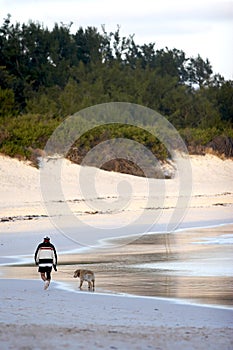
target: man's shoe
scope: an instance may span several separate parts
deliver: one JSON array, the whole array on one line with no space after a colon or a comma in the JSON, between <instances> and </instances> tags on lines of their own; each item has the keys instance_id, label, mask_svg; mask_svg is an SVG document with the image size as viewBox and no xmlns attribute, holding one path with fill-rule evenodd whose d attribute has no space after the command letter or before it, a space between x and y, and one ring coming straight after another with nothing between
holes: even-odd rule
<instances>
[{"instance_id":1,"label":"man's shoe","mask_svg":"<svg viewBox=\"0 0 233 350\"><path fill-rule=\"evenodd\" d=\"M45 281L44 287L44 291L45 290L49 287L50 281L46 280L48 281Z\"/></svg>"}]
</instances>

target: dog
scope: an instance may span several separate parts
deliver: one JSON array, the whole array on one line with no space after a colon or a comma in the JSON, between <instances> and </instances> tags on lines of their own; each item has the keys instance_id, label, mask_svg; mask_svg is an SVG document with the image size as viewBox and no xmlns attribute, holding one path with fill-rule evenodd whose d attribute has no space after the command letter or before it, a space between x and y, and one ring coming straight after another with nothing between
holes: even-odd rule
<instances>
[{"instance_id":1,"label":"dog","mask_svg":"<svg viewBox=\"0 0 233 350\"><path fill-rule=\"evenodd\" d=\"M82 286L84 281L88 282L88 289L91 290L91 288L94 292L95 286L95 276L93 271L89 270L82 269L78 269L74 272L74 276L72 277L76 278L79 277L80 279L80 283L79 288L82 289Z\"/></svg>"}]
</instances>

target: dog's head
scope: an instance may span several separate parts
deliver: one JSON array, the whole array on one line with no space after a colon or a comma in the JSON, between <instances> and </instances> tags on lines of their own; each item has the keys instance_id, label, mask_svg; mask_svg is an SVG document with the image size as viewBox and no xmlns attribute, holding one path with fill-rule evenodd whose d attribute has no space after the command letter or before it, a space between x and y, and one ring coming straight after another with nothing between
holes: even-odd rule
<instances>
[{"instance_id":1,"label":"dog's head","mask_svg":"<svg viewBox=\"0 0 233 350\"><path fill-rule=\"evenodd\" d=\"M74 272L74 276L73 277L75 278L80 277L80 269L78 269Z\"/></svg>"}]
</instances>

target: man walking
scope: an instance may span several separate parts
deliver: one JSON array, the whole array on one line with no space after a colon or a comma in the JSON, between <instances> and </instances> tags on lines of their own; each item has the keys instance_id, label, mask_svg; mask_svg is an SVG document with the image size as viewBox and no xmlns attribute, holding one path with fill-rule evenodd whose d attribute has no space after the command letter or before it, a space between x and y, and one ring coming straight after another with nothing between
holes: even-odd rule
<instances>
[{"instance_id":1,"label":"man walking","mask_svg":"<svg viewBox=\"0 0 233 350\"><path fill-rule=\"evenodd\" d=\"M45 282L44 286L44 290L48 288L51 280L51 276L52 266L56 272L57 270L56 266L57 264L57 255L56 250L53 244L50 243L50 238L47 236L45 236L43 242L39 244L35 252L35 257L34 255L36 265L39 265L38 272L40 272L42 280Z\"/></svg>"}]
</instances>

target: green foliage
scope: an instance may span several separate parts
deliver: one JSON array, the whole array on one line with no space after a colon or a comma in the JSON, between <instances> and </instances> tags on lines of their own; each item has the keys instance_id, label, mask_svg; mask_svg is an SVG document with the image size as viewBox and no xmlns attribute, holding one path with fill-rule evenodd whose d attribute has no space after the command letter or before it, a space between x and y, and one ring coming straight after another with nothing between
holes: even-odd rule
<instances>
[{"instance_id":1,"label":"green foliage","mask_svg":"<svg viewBox=\"0 0 233 350\"><path fill-rule=\"evenodd\" d=\"M30 154L29 148L38 148L43 149L48 139L54 130L58 125L60 121L52 119L47 120L45 116L37 115L25 114L25 115L13 117L11 119L7 118L0 119L0 152L10 155L10 156L21 155L28 157Z\"/></svg>"},{"instance_id":2,"label":"green foliage","mask_svg":"<svg viewBox=\"0 0 233 350\"><path fill-rule=\"evenodd\" d=\"M208 153L210 149L209 147L209 143L214 140L218 139L219 142L222 142L222 150L220 149L214 154L223 154L228 157L229 155L227 148L225 148L224 144L226 141L230 144L231 142L229 138L233 139L233 128L228 128L226 124L225 127L220 128L216 127L208 128L188 128L180 130L180 134L187 146L189 153L194 154L203 154Z\"/></svg>"},{"instance_id":3,"label":"green foliage","mask_svg":"<svg viewBox=\"0 0 233 350\"><path fill-rule=\"evenodd\" d=\"M14 92L10 89L2 89L0 86L0 117L7 115L11 115L14 114L15 101L14 98Z\"/></svg>"},{"instance_id":4,"label":"green foliage","mask_svg":"<svg viewBox=\"0 0 233 350\"><path fill-rule=\"evenodd\" d=\"M68 154L68 158L72 155L74 148L77 152L78 159L83 159L87 153L97 145L104 141L116 139L126 139L134 141L133 145L134 151L137 146L137 143L144 146L160 159L163 160L169 156L168 152L163 143L162 143L153 135L149 132L144 129L131 125L119 124L120 123L106 124L95 128L83 134L73 145ZM131 144L123 143L124 151L126 154L128 149L125 149L126 146L131 147ZM105 151L111 153L111 147L106 144ZM119 142L118 148L120 144Z\"/></svg>"},{"instance_id":5,"label":"green foliage","mask_svg":"<svg viewBox=\"0 0 233 350\"><path fill-rule=\"evenodd\" d=\"M76 33L71 34L71 25L55 24L51 31L38 23L18 24L12 25L9 15L0 28L0 152L11 155L20 154L29 158L31 148L43 148L54 130L65 118L87 107L106 102L130 102L148 107L162 114L180 131L187 145L204 145L216 135L232 136L233 108L233 83L218 75L213 75L212 67L208 59L204 61L200 56L188 58L182 50L168 48L157 50L154 43L136 45L133 36L121 37L119 25L115 32L106 33L104 25L100 34L95 27L79 28ZM101 128L92 133L84 136L77 146L81 154L107 138L125 137L141 143L150 149L158 158L163 159L168 156L168 152L160 142L148 133L139 128L120 125L113 130L110 126L106 129ZM56 148L62 149L67 132L73 132L60 128ZM149 130L150 121L142 116L141 125ZM88 121L79 117L79 126L88 127ZM132 115L122 118L133 124Z\"/></svg>"},{"instance_id":6,"label":"green foliage","mask_svg":"<svg viewBox=\"0 0 233 350\"><path fill-rule=\"evenodd\" d=\"M214 138L214 137L219 136L225 136L232 137L233 133L231 129L231 132L226 128L222 130L216 127L211 127L213 128L188 128L180 130L180 134L188 146L192 146L196 147L197 146L204 146Z\"/></svg>"}]
</instances>

